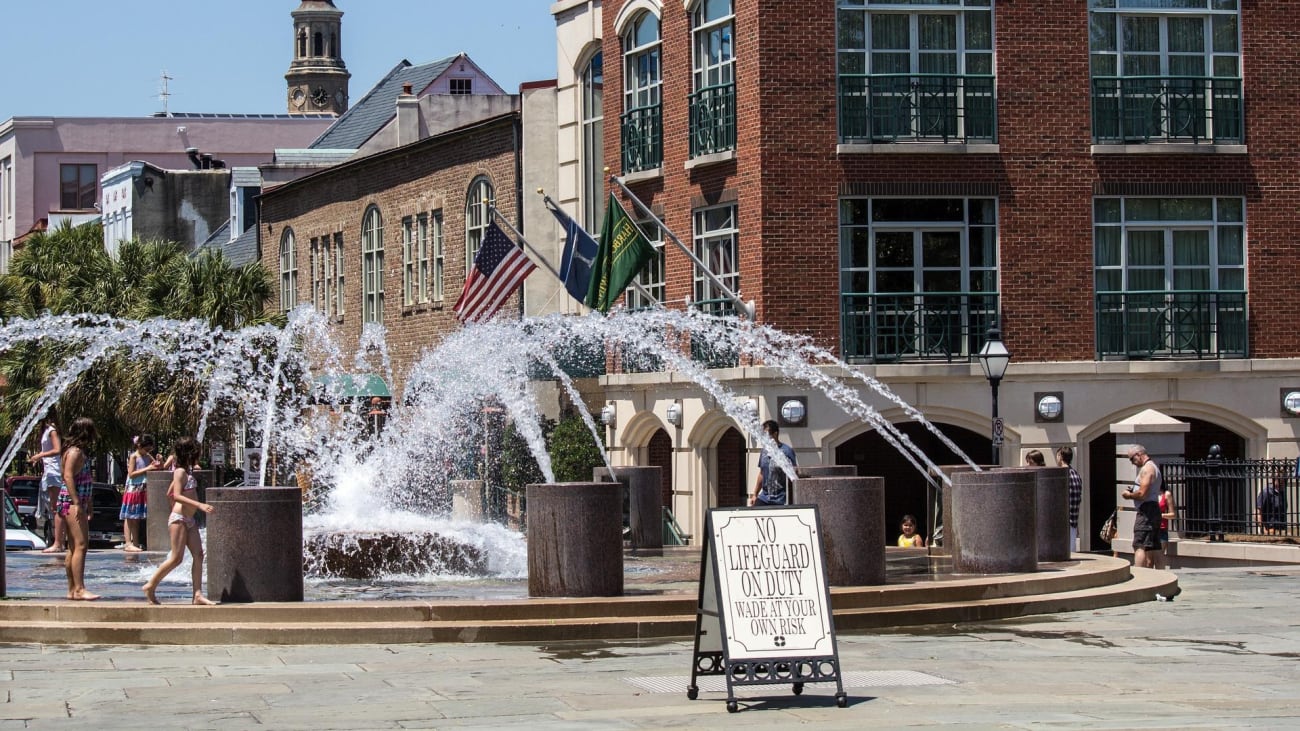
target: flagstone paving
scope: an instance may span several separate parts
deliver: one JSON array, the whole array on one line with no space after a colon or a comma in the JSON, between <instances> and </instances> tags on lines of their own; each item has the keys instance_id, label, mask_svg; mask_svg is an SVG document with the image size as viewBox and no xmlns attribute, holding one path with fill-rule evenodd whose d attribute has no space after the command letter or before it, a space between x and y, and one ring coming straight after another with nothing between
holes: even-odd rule
<instances>
[{"instance_id":1,"label":"flagstone paving","mask_svg":"<svg viewBox=\"0 0 1300 731\"><path fill-rule=\"evenodd\" d=\"M839 648L849 707L835 707L833 685L810 683L799 697L784 686L739 689L740 712L727 714L724 693L703 690L694 702L677 690L689 675L691 642L619 643L252 646L0 646L0 728L238 728L382 729L386 728L709 729L814 725L827 729L955 727L1001 729L1290 729L1300 725L1300 569L1233 569L1180 571L1182 594L1177 600L1003 621L839 635Z\"/></svg>"}]
</instances>

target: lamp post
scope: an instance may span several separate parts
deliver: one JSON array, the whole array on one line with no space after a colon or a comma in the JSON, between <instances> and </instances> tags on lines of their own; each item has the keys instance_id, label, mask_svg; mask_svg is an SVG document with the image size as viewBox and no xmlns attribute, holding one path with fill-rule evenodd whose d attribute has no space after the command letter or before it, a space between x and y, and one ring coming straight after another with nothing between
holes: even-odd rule
<instances>
[{"instance_id":1,"label":"lamp post","mask_svg":"<svg viewBox=\"0 0 1300 731\"><path fill-rule=\"evenodd\" d=\"M1005 373L1012 356L1002 340L996 320L986 333L986 340L978 355L979 361L985 375L990 384L992 400L992 465L1001 465L1000 448L1002 444L1002 425L998 413L998 386Z\"/></svg>"}]
</instances>

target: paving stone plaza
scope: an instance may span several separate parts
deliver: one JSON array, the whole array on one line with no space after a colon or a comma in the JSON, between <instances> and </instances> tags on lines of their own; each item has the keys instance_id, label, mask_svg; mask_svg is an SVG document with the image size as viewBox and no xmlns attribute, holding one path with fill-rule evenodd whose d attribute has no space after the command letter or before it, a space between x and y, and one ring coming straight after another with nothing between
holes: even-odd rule
<instances>
[{"instance_id":1,"label":"paving stone plaza","mask_svg":"<svg viewBox=\"0 0 1300 731\"><path fill-rule=\"evenodd\" d=\"M268 646L74 646L18 644L0 646L0 728L482 728L579 729L788 727L815 724L818 729L906 728L1073 729L1295 728L1300 722L1300 568L1191 569L1178 572L1182 594L1175 600L992 622L839 634L839 649L849 707L835 708L832 686L811 684L797 698L784 686L739 689L740 712L726 713L725 694L704 683L698 701L686 699L692 644L686 639L662 642Z\"/></svg>"}]
</instances>

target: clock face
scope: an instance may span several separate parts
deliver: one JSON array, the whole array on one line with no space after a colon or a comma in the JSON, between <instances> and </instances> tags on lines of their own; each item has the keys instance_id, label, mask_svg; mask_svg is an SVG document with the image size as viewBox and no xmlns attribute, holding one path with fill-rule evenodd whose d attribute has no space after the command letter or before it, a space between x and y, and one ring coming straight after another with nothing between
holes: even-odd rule
<instances>
[{"instance_id":1,"label":"clock face","mask_svg":"<svg viewBox=\"0 0 1300 731\"><path fill-rule=\"evenodd\" d=\"M317 87L312 94L312 102L318 107L324 107L330 102L330 96L327 90L323 87Z\"/></svg>"}]
</instances>

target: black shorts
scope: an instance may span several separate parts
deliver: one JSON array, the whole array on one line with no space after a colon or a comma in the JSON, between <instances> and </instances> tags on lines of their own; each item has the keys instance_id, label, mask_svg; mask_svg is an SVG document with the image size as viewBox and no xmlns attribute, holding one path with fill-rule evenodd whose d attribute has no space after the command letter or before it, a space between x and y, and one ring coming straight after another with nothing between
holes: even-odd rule
<instances>
[{"instance_id":1,"label":"black shorts","mask_svg":"<svg viewBox=\"0 0 1300 731\"><path fill-rule=\"evenodd\" d=\"M1158 527L1161 520L1161 512L1157 501L1148 501L1140 505L1135 518L1133 538L1133 549L1159 550L1162 546Z\"/></svg>"}]
</instances>

